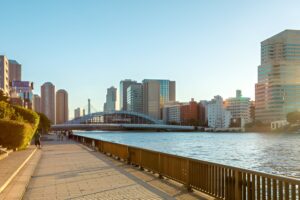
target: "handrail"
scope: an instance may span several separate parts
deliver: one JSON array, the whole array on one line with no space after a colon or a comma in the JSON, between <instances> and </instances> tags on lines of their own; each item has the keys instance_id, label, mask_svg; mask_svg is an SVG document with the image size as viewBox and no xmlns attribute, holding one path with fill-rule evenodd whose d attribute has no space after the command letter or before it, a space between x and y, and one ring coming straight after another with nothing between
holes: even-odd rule
<instances>
[{"instance_id":1,"label":"handrail","mask_svg":"<svg viewBox=\"0 0 300 200\"><path fill-rule=\"evenodd\" d=\"M75 140L88 144L96 148L101 152L110 154L130 163L152 171L157 173L161 176L164 176L184 184L188 189L193 188L210 195L219 199L235 199L239 200L262 199L273 199L296 200L300 200L300 180L298 179L251 170L205 161L185 157L156 151L133 146L100 140L78 135L73 135Z\"/></svg>"}]
</instances>

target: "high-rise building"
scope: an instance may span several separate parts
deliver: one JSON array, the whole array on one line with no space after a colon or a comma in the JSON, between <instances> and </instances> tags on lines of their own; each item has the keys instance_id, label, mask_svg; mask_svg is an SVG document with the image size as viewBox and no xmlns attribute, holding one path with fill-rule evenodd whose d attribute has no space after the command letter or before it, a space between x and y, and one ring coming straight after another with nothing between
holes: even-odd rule
<instances>
[{"instance_id":1,"label":"high-rise building","mask_svg":"<svg viewBox=\"0 0 300 200\"><path fill-rule=\"evenodd\" d=\"M9 80L12 81L20 81L22 80L21 73L22 75L21 70L21 64L20 64L15 60L9 60Z\"/></svg>"},{"instance_id":2,"label":"high-rise building","mask_svg":"<svg viewBox=\"0 0 300 200\"><path fill-rule=\"evenodd\" d=\"M250 98L246 97L242 97L242 93L241 90L236 90L236 97L233 97L226 99L225 103L225 107L231 114L233 119L239 119L241 122L241 127L247 123L249 123L251 122L250 107L251 105Z\"/></svg>"},{"instance_id":3,"label":"high-rise building","mask_svg":"<svg viewBox=\"0 0 300 200\"><path fill-rule=\"evenodd\" d=\"M127 90L130 85L134 84L138 83L137 82L130 79L126 79L121 81L120 82L120 110L122 110L126 111L127 109L127 100L128 102L127 95Z\"/></svg>"},{"instance_id":4,"label":"high-rise building","mask_svg":"<svg viewBox=\"0 0 300 200\"><path fill-rule=\"evenodd\" d=\"M212 128L228 128L230 125L231 117L231 112L225 109L223 104L223 100L221 96L215 96L208 104L208 126Z\"/></svg>"},{"instance_id":5,"label":"high-rise building","mask_svg":"<svg viewBox=\"0 0 300 200\"><path fill-rule=\"evenodd\" d=\"M135 84L131 84L127 89L127 111L142 113L143 113L143 85L140 83L133 83Z\"/></svg>"},{"instance_id":6,"label":"high-rise building","mask_svg":"<svg viewBox=\"0 0 300 200\"><path fill-rule=\"evenodd\" d=\"M0 57L0 90L2 90L8 97L9 95L9 62L6 56L2 55Z\"/></svg>"},{"instance_id":7,"label":"high-rise building","mask_svg":"<svg viewBox=\"0 0 300 200\"><path fill-rule=\"evenodd\" d=\"M112 86L113 87L108 88L107 91L106 97L106 101L104 105L104 112L112 112L116 110L116 102L117 98L116 96L117 90L116 88Z\"/></svg>"},{"instance_id":8,"label":"high-rise building","mask_svg":"<svg viewBox=\"0 0 300 200\"><path fill-rule=\"evenodd\" d=\"M68 99L68 94L66 90L61 89L56 92L56 124L62 124L68 121L69 120Z\"/></svg>"},{"instance_id":9,"label":"high-rise building","mask_svg":"<svg viewBox=\"0 0 300 200\"><path fill-rule=\"evenodd\" d=\"M56 124L55 105L55 87L52 83L48 82L45 82L41 87L41 112L46 115L53 124Z\"/></svg>"},{"instance_id":10,"label":"high-rise building","mask_svg":"<svg viewBox=\"0 0 300 200\"><path fill-rule=\"evenodd\" d=\"M173 102L176 101L176 86L175 81L165 80L160 80L147 79L143 80L143 107L144 113L148 115L157 119L162 119L162 109L165 103L169 102Z\"/></svg>"},{"instance_id":11,"label":"high-rise building","mask_svg":"<svg viewBox=\"0 0 300 200\"><path fill-rule=\"evenodd\" d=\"M39 95L35 94L33 96L33 110L36 112L40 113L41 111L41 99Z\"/></svg>"},{"instance_id":12,"label":"high-rise building","mask_svg":"<svg viewBox=\"0 0 300 200\"><path fill-rule=\"evenodd\" d=\"M291 112L300 110L300 30L286 30L261 42L261 64L258 68L258 81L255 87L255 119L264 122L269 122L282 120L286 120L286 115Z\"/></svg>"},{"instance_id":13,"label":"high-rise building","mask_svg":"<svg viewBox=\"0 0 300 200\"><path fill-rule=\"evenodd\" d=\"M82 117L81 116L81 109L79 107L75 109L74 112L74 119Z\"/></svg>"}]
</instances>

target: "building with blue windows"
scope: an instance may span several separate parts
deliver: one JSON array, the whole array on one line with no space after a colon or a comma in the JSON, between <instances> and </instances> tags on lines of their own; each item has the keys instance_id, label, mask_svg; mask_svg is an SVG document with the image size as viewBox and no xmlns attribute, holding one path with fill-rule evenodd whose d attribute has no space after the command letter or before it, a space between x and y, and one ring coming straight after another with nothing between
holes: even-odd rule
<instances>
[{"instance_id":1,"label":"building with blue windows","mask_svg":"<svg viewBox=\"0 0 300 200\"><path fill-rule=\"evenodd\" d=\"M258 81L255 87L255 100L256 102L255 119L265 122L269 122L281 120L285 120L287 113L300 110L300 30L285 30L261 43L261 64L258 68Z\"/></svg>"}]
</instances>

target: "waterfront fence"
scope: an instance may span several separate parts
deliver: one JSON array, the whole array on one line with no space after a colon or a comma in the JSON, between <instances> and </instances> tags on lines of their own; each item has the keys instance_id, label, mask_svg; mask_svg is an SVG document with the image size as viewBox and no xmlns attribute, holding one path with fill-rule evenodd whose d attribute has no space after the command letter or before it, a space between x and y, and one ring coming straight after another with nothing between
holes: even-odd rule
<instances>
[{"instance_id":1,"label":"waterfront fence","mask_svg":"<svg viewBox=\"0 0 300 200\"><path fill-rule=\"evenodd\" d=\"M73 139L79 142L83 143L92 147L103 153L110 155L127 162L128 164L132 164L156 173L161 177L166 177L184 184L189 189L195 189L214 197L218 199L235 200L300 200L300 180L292 178L269 174L220 164L169 154L141 148L106 141L98 140L76 135L74 135Z\"/></svg>"}]
</instances>

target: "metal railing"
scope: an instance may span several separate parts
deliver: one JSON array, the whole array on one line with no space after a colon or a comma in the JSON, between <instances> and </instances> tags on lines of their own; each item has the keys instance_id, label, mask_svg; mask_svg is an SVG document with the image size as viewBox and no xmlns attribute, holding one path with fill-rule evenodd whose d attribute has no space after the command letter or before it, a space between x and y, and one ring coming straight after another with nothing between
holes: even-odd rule
<instances>
[{"instance_id":1,"label":"metal railing","mask_svg":"<svg viewBox=\"0 0 300 200\"><path fill-rule=\"evenodd\" d=\"M165 153L150 150L106 141L98 140L76 135L74 135L73 139L91 146L98 149L101 153L109 154L127 162L141 167L159 174L160 177L166 177L182 183L189 189L193 188L214 197L218 199L239 200L300 200L300 180L296 179L259 172L210 162L193 159Z\"/></svg>"}]
</instances>

